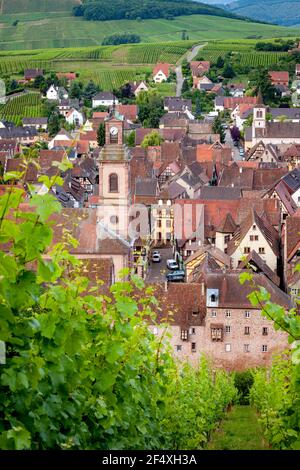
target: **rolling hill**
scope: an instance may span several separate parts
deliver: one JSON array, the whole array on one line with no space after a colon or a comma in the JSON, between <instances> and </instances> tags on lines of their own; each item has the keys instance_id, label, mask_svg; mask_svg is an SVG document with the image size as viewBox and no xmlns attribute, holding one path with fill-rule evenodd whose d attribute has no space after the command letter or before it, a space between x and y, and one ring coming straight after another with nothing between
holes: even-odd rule
<instances>
[{"instance_id":1,"label":"rolling hill","mask_svg":"<svg viewBox=\"0 0 300 470\"><path fill-rule=\"evenodd\" d=\"M300 0L295 0L238 0L227 5L228 10L237 14L247 16L251 18L287 26L292 26L300 23Z\"/></svg>"},{"instance_id":2,"label":"rolling hill","mask_svg":"<svg viewBox=\"0 0 300 470\"><path fill-rule=\"evenodd\" d=\"M140 35L142 43L154 43L181 40L183 30L187 31L190 40L195 42L200 41L247 38L265 38L295 36L300 35L300 30L278 26L268 25L217 16L203 15L179 16L171 20L163 18L139 20L129 20L125 19L108 21L86 21L81 17L72 16L72 7L81 0L0 0L0 49L4 51L13 50L26 50L94 46L100 45L104 37L115 33L130 32Z\"/></svg>"}]
</instances>

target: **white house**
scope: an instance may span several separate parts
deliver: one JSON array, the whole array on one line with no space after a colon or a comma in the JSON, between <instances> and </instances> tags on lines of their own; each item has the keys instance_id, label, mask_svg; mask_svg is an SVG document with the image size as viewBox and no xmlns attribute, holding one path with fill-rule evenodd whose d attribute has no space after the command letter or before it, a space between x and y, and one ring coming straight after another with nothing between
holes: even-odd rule
<instances>
[{"instance_id":1,"label":"white house","mask_svg":"<svg viewBox=\"0 0 300 470\"><path fill-rule=\"evenodd\" d=\"M269 268L276 272L277 268L277 261L280 255L279 246L279 236L275 229L265 220L259 216L253 209L248 217L243 221L233 235L232 239L228 242L227 249L227 254L233 259L233 268L236 269L240 260L254 251L259 255Z\"/></svg>"},{"instance_id":2,"label":"white house","mask_svg":"<svg viewBox=\"0 0 300 470\"><path fill-rule=\"evenodd\" d=\"M73 140L71 136L65 129L61 129L57 135L49 142L48 147L50 150L64 142L70 141L71 142Z\"/></svg>"},{"instance_id":3,"label":"white house","mask_svg":"<svg viewBox=\"0 0 300 470\"><path fill-rule=\"evenodd\" d=\"M46 92L46 96L48 100L53 100L58 101L61 99L68 99L68 93L66 89L62 87L55 87L53 83Z\"/></svg>"},{"instance_id":4,"label":"white house","mask_svg":"<svg viewBox=\"0 0 300 470\"><path fill-rule=\"evenodd\" d=\"M170 68L170 64L166 63L159 63L154 67L153 72L153 79L155 83L162 83L162 82L167 80L169 76L170 72L169 73Z\"/></svg>"},{"instance_id":5,"label":"white house","mask_svg":"<svg viewBox=\"0 0 300 470\"><path fill-rule=\"evenodd\" d=\"M143 81L136 82L136 81L132 83L131 82L131 87L132 91L136 97L137 97L139 93L143 91L147 92L149 89L145 82Z\"/></svg>"},{"instance_id":6,"label":"white house","mask_svg":"<svg viewBox=\"0 0 300 470\"><path fill-rule=\"evenodd\" d=\"M46 93L46 96L48 100L54 100L58 101L58 88L57 88L53 85L52 84Z\"/></svg>"},{"instance_id":7,"label":"white house","mask_svg":"<svg viewBox=\"0 0 300 470\"><path fill-rule=\"evenodd\" d=\"M76 125L74 126L79 127L83 125L84 119L83 114L77 110L75 109L71 109L66 116L66 122L71 125Z\"/></svg>"},{"instance_id":8,"label":"white house","mask_svg":"<svg viewBox=\"0 0 300 470\"><path fill-rule=\"evenodd\" d=\"M102 106L108 107L119 104L119 100L110 92L102 92L95 95L92 100L92 107L95 108Z\"/></svg>"}]
</instances>

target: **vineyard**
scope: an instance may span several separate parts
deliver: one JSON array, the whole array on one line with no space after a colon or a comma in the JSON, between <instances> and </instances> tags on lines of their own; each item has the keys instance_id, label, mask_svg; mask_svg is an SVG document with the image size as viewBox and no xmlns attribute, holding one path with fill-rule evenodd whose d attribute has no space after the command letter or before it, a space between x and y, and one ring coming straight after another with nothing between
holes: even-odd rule
<instances>
[{"instance_id":1,"label":"vineyard","mask_svg":"<svg viewBox=\"0 0 300 470\"><path fill-rule=\"evenodd\" d=\"M28 93L18 97L10 99L5 105L0 105L0 119L4 119L13 122L17 125L22 125L22 118L28 118L45 117L44 108L39 93Z\"/></svg>"},{"instance_id":2,"label":"vineyard","mask_svg":"<svg viewBox=\"0 0 300 470\"><path fill-rule=\"evenodd\" d=\"M50 191L45 195L33 194L24 212L19 204L26 192L21 188L12 186L0 199L1 214L0 237L9 247L9 252L0 251L0 288L2 307L0 341L5 342L8 353L0 369L0 449L64 450L153 449L204 449L210 435L236 396L233 376L220 369L213 371L210 363L203 358L197 370L187 364L178 365L172 356L166 338L152 333L148 323L150 317L156 325L154 289L144 285L142 279L124 270L121 276L129 280L114 283L106 297L97 295L98 287L92 287L83 275L85 270L81 262L68 252L68 245L63 241L50 250L56 214L62 210L60 204ZM59 171L65 171L72 166L67 159L58 164ZM70 215L69 224L78 224L78 218ZM50 178L44 177L47 187L51 188ZM48 253L52 257L45 262L44 253ZM7 180L17 176L9 172ZM27 166L32 157L27 153ZM17 214L17 218L11 217L12 212Z\"/></svg>"},{"instance_id":3,"label":"vineyard","mask_svg":"<svg viewBox=\"0 0 300 470\"><path fill-rule=\"evenodd\" d=\"M224 58L230 52L232 60L238 60L240 65L252 67L263 66L267 67L273 64L276 64L281 57L285 57L288 53L284 52L258 52L254 50L257 40L247 40L249 41L233 42L224 41L220 42L211 42L199 52L197 59L203 58L203 59L211 61L213 63L217 61L218 57Z\"/></svg>"}]
</instances>

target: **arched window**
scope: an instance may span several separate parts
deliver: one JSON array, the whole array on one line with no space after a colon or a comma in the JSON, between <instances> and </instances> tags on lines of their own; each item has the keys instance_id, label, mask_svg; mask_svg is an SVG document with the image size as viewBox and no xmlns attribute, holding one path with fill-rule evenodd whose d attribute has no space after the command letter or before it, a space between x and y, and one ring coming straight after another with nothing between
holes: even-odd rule
<instances>
[{"instance_id":1,"label":"arched window","mask_svg":"<svg viewBox=\"0 0 300 470\"><path fill-rule=\"evenodd\" d=\"M109 175L109 192L118 192L118 175L114 173Z\"/></svg>"}]
</instances>

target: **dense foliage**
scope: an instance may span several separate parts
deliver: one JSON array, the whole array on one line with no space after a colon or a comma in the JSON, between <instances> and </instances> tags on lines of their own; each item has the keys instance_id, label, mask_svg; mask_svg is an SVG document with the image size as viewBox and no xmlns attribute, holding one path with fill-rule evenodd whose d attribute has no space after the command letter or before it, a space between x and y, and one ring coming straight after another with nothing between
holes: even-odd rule
<instances>
[{"instance_id":1,"label":"dense foliage","mask_svg":"<svg viewBox=\"0 0 300 470\"><path fill-rule=\"evenodd\" d=\"M85 0L82 5L76 6L72 9L75 16L82 16L88 20L94 20L103 21L108 20L131 19L169 18L184 15L191 15L195 14L210 15L232 18L236 18L237 16L222 9L188 0L132 0L130 3L125 0L116 0L110 3L105 0Z\"/></svg>"},{"instance_id":2,"label":"dense foliage","mask_svg":"<svg viewBox=\"0 0 300 470\"><path fill-rule=\"evenodd\" d=\"M253 374L251 370L246 370L244 371L235 373L234 380L235 387L237 388L238 394L238 400L239 404L244 405L248 405L249 403L249 393L254 381L253 376Z\"/></svg>"},{"instance_id":3,"label":"dense foliage","mask_svg":"<svg viewBox=\"0 0 300 470\"><path fill-rule=\"evenodd\" d=\"M300 449L300 318L295 308L287 312L282 306L273 303L270 299L270 295L264 288L254 285L252 275L246 272L240 276L242 283L250 281L255 289L248 296L253 306L262 308L262 315L268 319L273 321L275 330L280 330L286 332L292 350L275 359L271 368L267 370L257 370L254 374L254 384L250 391L250 399L260 413L261 421L267 438L273 448L278 449ZM296 270L300 270L298 265Z\"/></svg>"},{"instance_id":4,"label":"dense foliage","mask_svg":"<svg viewBox=\"0 0 300 470\"><path fill-rule=\"evenodd\" d=\"M144 127L153 128L158 128L161 118L166 112L164 109L163 98L154 91L145 92L143 91L138 94L137 101L139 108L138 116Z\"/></svg>"},{"instance_id":5,"label":"dense foliage","mask_svg":"<svg viewBox=\"0 0 300 470\"><path fill-rule=\"evenodd\" d=\"M299 13L300 1L298 0L238 0L227 5L227 8L234 13L246 16L257 20L261 20L282 25L290 26L300 24L300 15Z\"/></svg>"},{"instance_id":6,"label":"dense foliage","mask_svg":"<svg viewBox=\"0 0 300 470\"><path fill-rule=\"evenodd\" d=\"M108 296L97 294L100 285L91 287L84 276L81 262L68 252L68 246L77 246L77 242L67 230L63 230L64 236L60 243L49 248L53 236L52 223L48 219L51 214L60 211L60 205L50 193L38 196L32 186L30 203L23 206L24 189L7 183L25 177L29 163L35 163L35 154L28 151L23 172L6 174L7 191L0 198L0 239L2 244L0 254L0 449L119 449L204 448L211 431L236 393L232 377L221 371L213 372L204 358L197 371L186 365L179 367L174 361L167 345L165 329L162 324L162 335L154 335L149 328L149 318L155 324L153 309L157 302L150 288L146 288L140 278L125 272L126 280L114 284ZM39 181L49 188L55 184L63 184L60 174L71 167L65 158L61 163L56 162L57 175L50 178L43 176Z\"/></svg>"},{"instance_id":7,"label":"dense foliage","mask_svg":"<svg viewBox=\"0 0 300 470\"><path fill-rule=\"evenodd\" d=\"M139 43L141 40L140 36L136 34L127 33L124 33L120 34L115 34L108 36L103 39L102 44L103 46L108 45L115 45L133 43Z\"/></svg>"},{"instance_id":8,"label":"dense foliage","mask_svg":"<svg viewBox=\"0 0 300 470\"><path fill-rule=\"evenodd\" d=\"M270 370L257 369L254 373L254 384L251 389L250 396L251 403L255 406L260 413L260 419L267 439L274 449L300 449L300 409L299 386L299 372L287 354L287 357L279 357L274 361Z\"/></svg>"},{"instance_id":9,"label":"dense foliage","mask_svg":"<svg viewBox=\"0 0 300 470\"><path fill-rule=\"evenodd\" d=\"M295 47L295 42L292 38L291 40L285 41L283 40L271 42L258 42L254 48L258 51L277 51L286 52Z\"/></svg>"}]
</instances>

